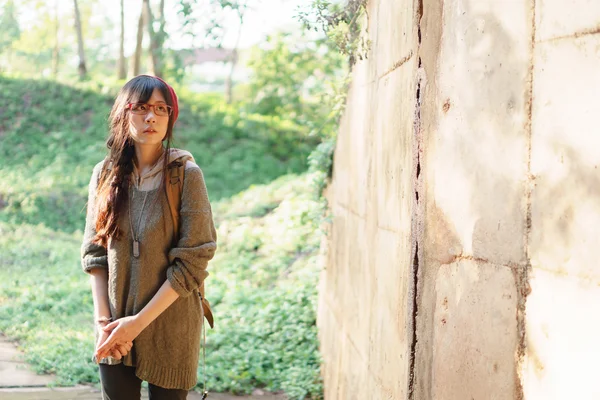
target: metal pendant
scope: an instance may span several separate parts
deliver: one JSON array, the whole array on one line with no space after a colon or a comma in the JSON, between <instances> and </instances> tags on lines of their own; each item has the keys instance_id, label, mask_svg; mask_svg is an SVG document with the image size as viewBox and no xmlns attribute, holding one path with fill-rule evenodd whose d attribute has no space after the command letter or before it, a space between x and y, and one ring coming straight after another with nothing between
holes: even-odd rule
<instances>
[{"instance_id":1,"label":"metal pendant","mask_svg":"<svg viewBox=\"0 0 600 400\"><path fill-rule=\"evenodd\" d=\"M139 258L140 253L139 248L139 241L135 240L133 242L133 255L135 258Z\"/></svg>"}]
</instances>

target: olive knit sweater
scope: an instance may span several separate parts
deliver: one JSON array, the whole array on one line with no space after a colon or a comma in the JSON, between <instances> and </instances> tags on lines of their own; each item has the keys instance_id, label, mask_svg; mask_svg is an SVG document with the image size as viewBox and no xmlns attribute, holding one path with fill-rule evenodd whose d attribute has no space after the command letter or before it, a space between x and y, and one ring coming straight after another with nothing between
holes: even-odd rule
<instances>
[{"instance_id":1,"label":"olive knit sweater","mask_svg":"<svg viewBox=\"0 0 600 400\"><path fill-rule=\"evenodd\" d=\"M121 361L108 356L99 362L111 365L121 363L136 367L136 375L141 379L158 386L166 388L190 389L196 385L201 330L203 319L198 287L208 275L207 264L216 251L216 235L211 209L202 173L199 167L191 161L187 161L180 210L180 238L175 247L171 245L173 237L173 223L165 192L157 188L142 190L133 183L129 189L133 227L140 241L140 258L133 257L129 207L125 207L118 222L124 236L119 240L109 240L108 249L91 243L95 233L95 200L97 183L103 164L103 160L94 167L89 186L88 209L83 241L81 248L81 262L84 271L89 273L92 268L108 269L108 293L111 315L115 319L137 314L152 298L167 278L180 297L138 335L131 350ZM194 159L187 152L179 151L190 156L182 160ZM147 196L141 219L142 205Z\"/></svg>"}]
</instances>

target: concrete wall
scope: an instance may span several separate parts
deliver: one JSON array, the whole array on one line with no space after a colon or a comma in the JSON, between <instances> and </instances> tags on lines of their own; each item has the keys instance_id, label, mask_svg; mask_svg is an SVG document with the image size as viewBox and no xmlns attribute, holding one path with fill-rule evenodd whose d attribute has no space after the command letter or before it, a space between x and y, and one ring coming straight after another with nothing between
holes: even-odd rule
<instances>
[{"instance_id":1,"label":"concrete wall","mask_svg":"<svg viewBox=\"0 0 600 400\"><path fill-rule=\"evenodd\" d=\"M389 1L369 3L369 15L378 16L377 23L367 26L368 34L373 42L369 60L355 66L346 112L342 121L335 154L334 180L329 190L333 197L330 202L334 219L330 234L331 245L328 253L327 269L321 281L319 316L320 337L325 363L325 396L329 399L404 399L407 394L412 334L408 327L412 322L409 304L412 297L411 280L412 248L415 244L411 241L413 198L413 131L415 96L414 79L416 68L416 53L417 42L411 3ZM379 41L377 37L390 38Z\"/></svg>"},{"instance_id":2,"label":"concrete wall","mask_svg":"<svg viewBox=\"0 0 600 400\"><path fill-rule=\"evenodd\" d=\"M318 322L323 356L326 399L482 399L600 399L595 362L600 356L600 314L595 309L600 300L600 191L600 134L596 134L600 105L600 1L520 0L503 1L459 0L418 1L371 0L364 34L373 41L369 57L355 67L346 112L342 121L334 161L334 175L328 191L333 220L327 244L327 266L321 280Z\"/></svg>"}]
</instances>

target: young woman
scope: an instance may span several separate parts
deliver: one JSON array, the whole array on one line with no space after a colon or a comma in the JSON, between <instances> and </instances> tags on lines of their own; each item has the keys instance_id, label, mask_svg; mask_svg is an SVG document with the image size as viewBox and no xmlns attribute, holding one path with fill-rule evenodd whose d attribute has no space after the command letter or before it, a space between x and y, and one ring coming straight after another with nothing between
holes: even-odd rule
<instances>
[{"instance_id":1,"label":"young woman","mask_svg":"<svg viewBox=\"0 0 600 400\"><path fill-rule=\"evenodd\" d=\"M210 205L202 173L189 152L170 147L174 124L178 116L178 101L174 89L158 77L140 75L127 82L118 94L109 116L110 132L107 142L108 156L94 167L89 185L88 206L84 236L81 248L81 260L84 271L90 273L96 326L96 345L94 361L99 363L103 399L120 400L140 399L142 381L148 381L150 399L186 399L188 391L197 383L197 370L203 314L199 289L207 275L207 264L216 251L216 234ZM179 236L174 238L174 225L166 193L169 167L185 162L185 169L179 216Z\"/></svg>"}]
</instances>

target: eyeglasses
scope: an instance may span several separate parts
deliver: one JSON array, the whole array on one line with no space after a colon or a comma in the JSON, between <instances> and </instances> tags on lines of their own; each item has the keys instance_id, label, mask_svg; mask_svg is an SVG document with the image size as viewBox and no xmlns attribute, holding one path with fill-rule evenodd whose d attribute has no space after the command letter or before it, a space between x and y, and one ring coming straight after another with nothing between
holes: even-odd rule
<instances>
[{"instance_id":1,"label":"eyeglasses","mask_svg":"<svg viewBox=\"0 0 600 400\"><path fill-rule=\"evenodd\" d=\"M126 107L128 109L134 114L141 115L146 115L151 108L154 113L159 116L170 116L172 112L172 107L168 105L164 104L155 104L153 105L145 103L128 103Z\"/></svg>"}]
</instances>

